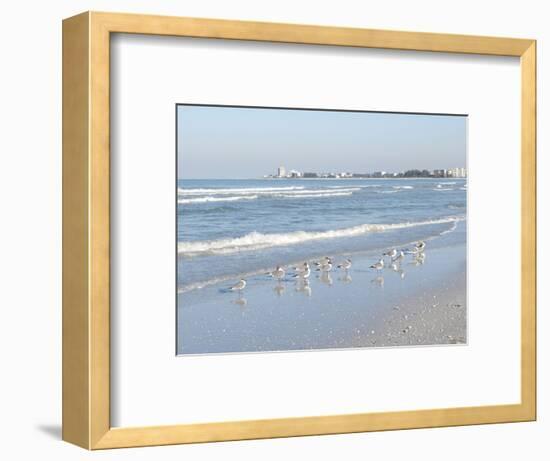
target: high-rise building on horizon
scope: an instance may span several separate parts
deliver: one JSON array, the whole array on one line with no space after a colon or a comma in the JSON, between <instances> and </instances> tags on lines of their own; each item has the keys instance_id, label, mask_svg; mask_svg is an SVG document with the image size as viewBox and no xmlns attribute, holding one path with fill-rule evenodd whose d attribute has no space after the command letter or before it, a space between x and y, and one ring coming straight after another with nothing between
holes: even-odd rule
<instances>
[{"instance_id":1,"label":"high-rise building on horizon","mask_svg":"<svg viewBox=\"0 0 550 461\"><path fill-rule=\"evenodd\" d=\"M286 170L284 166L280 166L278 169L278 173L277 176L280 177L286 177Z\"/></svg>"},{"instance_id":2,"label":"high-rise building on horizon","mask_svg":"<svg viewBox=\"0 0 550 461\"><path fill-rule=\"evenodd\" d=\"M466 168L462 167L457 167L447 170L446 175L447 177L460 178L466 178L467 176L467 172Z\"/></svg>"}]
</instances>

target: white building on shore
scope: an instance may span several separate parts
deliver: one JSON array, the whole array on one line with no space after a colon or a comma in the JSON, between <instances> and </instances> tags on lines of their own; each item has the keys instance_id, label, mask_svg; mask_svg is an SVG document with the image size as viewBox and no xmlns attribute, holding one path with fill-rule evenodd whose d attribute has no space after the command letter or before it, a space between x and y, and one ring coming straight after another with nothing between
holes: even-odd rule
<instances>
[{"instance_id":1,"label":"white building on shore","mask_svg":"<svg viewBox=\"0 0 550 461\"><path fill-rule=\"evenodd\" d=\"M446 175L447 177L458 178L466 178L467 176L467 172L466 168L462 167L458 167L447 170Z\"/></svg>"},{"instance_id":2,"label":"white building on shore","mask_svg":"<svg viewBox=\"0 0 550 461\"><path fill-rule=\"evenodd\" d=\"M295 178L300 178L302 177L302 173L300 171L294 170L290 170L288 174L288 177Z\"/></svg>"},{"instance_id":3,"label":"white building on shore","mask_svg":"<svg viewBox=\"0 0 550 461\"><path fill-rule=\"evenodd\" d=\"M277 175L279 178L286 177L286 170L284 166L280 166L278 169Z\"/></svg>"}]
</instances>

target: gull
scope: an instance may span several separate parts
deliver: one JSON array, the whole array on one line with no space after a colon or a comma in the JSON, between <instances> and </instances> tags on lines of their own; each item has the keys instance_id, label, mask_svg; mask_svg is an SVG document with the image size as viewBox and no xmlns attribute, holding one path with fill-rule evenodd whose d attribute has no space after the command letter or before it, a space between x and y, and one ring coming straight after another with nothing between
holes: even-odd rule
<instances>
[{"instance_id":1,"label":"gull","mask_svg":"<svg viewBox=\"0 0 550 461\"><path fill-rule=\"evenodd\" d=\"M293 276L294 278L305 279L309 278L311 272L310 269L308 262L304 263L304 269L298 271L298 273Z\"/></svg>"},{"instance_id":2,"label":"gull","mask_svg":"<svg viewBox=\"0 0 550 461\"><path fill-rule=\"evenodd\" d=\"M384 267L384 260L382 259L381 258L378 262L370 266L370 268L376 269L377 271L381 271Z\"/></svg>"},{"instance_id":3,"label":"gull","mask_svg":"<svg viewBox=\"0 0 550 461\"><path fill-rule=\"evenodd\" d=\"M392 262L397 262L401 261L404 257L404 253L403 251L399 251L399 253L393 259L392 257Z\"/></svg>"},{"instance_id":4,"label":"gull","mask_svg":"<svg viewBox=\"0 0 550 461\"><path fill-rule=\"evenodd\" d=\"M395 258L397 254L397 250L394 248L393 249L383 254L383 256L387 256L391 259Z\"/></svg>"},{"instance_id":5,"label":"gull","mask_svg":"<svg viewBox=\"0 0 550 461\"><path fill-rule=\"evenodd\" d=\"M273 272L269 273L270 276L279 280L279 281L283 278L285 274L285 270L280 266L276 266L276 268Z\"/></svg>"},{"instance_id":6,"label":"gull","mask_svg":"<svg viewBox=\"0 0 550 461\"><path fill-rule=\"evenodd\" d=\"M309 264L307 261L302 264L304 265L294 267L293 269L296 271L301 272L305 272L307 268L308 270L309 268Z\"/></svg>"},{"instance_id":7,"label":"gull","mask_svg":"<svg viewBox=\"0 0 550 461\"><path fill-rule=\"evenodd\" d=\"M318 261L314 262L315 266L319 267L327 264L330 260L331 259L327 256L326 256L320 261Z\"/></svg>"},{"instance_id":8,"label":"gull","mask_svg":"<svg viewBox=\"0 0 550 461\"><path fill-rule=\"evenodd\" d=\"M352 264L352 263L351 259L347 258L347 259L336 267L341 268L347 271L348 270L351 268Z\"/></svg>"},{"instance_id":9,"label":"gull","mask_svg":"<svg viewBox=\"0 0 550 461\"><path fill-rule=\"evenodd\" d=\"M415 246L419 251L423 251L425 249L426 245L427 244L423 241L419 241Z\"/></svg>"},{"instance_id":10,"label":"gull","mask_svg":"<svg viewBox=\"0 0 550 461\"><path fill-rule=\"evenodd\" d=\"M230 288L231 291L241 291L245 288L247 283L246 280L242 279L239 282L231 287Z\"/></svg>"},{"instance_id":11,"label":"gull","mask_svg":"<svg viewBox=\"0 0 550 461\"><path fill-rule=\"evenodd\" d=\"M332 270L332 262L329 257L329 259L325 263L321 265L316 269L317 271L328 272Z\"/></svg>"}]
</instances>

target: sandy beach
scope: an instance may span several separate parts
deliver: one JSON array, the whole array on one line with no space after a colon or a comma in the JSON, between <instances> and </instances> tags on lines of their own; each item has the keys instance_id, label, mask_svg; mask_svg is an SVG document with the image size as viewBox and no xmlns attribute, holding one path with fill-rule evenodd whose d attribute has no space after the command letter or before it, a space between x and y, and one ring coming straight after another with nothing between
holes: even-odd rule
<instances>
[{"instance_id":1,"label":"sandy beach","mask_svg":"<svg viewBox=\"0 0 550 461\"><path fill-rule=\"evenodd\" d=\"M351 346L360 347L367 345L383 347L455 344L466 344L467 338L466 269L458 270L455 276L441 282L440 286L420 290L411 298L406 298L392 306L386 306L385 313L378 318L378 324L368 331Z\"/></svg>"},{"instance_id":2,"label":"sandy beach","mask_svg":"<svg viewBox=\"0 0 550 461\"><path fill-rule=\"evenodd\" d=\"M367 252L348 255L331 255L337 263L351 255L353 265L349 271L334 268L330 273L313 271L307 283L297 282L288 274L279 282L263 273L251 276L247 280L247 288L240 293L224 291L229 282L221 282L201 289L179 294L178 306L185 306L185 315L178 315L178 349L180 353L190 354L331 349L357 347L383 347L463 344L467 342L466 265L466 223L462 221L454 231L429 240L422 259L409 255L398 265L391 268L388 264L381 272L368 267L379 258L379 253Z\"/></svg>"}]
</instances>

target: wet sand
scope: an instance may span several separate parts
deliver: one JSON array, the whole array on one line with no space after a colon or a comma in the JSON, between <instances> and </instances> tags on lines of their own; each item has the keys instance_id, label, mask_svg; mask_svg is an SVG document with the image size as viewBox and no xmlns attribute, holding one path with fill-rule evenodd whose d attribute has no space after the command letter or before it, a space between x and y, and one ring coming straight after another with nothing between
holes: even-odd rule
<instances>
[{"instance_id":1,"label":"wet sand","mask_svg":"<svg viewBox=\"0 0 550 461\"><path fill-rule=\"evenodd\" d=\"M378 324L358 339L354 347L361 347L366 344L381 347L431 345L456 344L465 344L467 340L466 270L458 273L435 289L425 289L419 292L412 298L406 298L392 306L386 305L385 314L380 316Z\"/></svg>"},{"instance_id":2,"label":"wet sand","mask_svg":"<svg viewBox=\"0 0 550 461\"><path fill-rule=\"evenodd\" d=\"M243 293L225 292L228 282L178 295L178 354L196 354L327 349L367 347L384 347L465 344L467 339L466 270L466 248L465 239L455 237L451 239L440 238L429 241L423 260L408 255L399 266L376 271L368 267L378 259L378 253L352 254L353 266L349 271L334 268L330 273L312 272L308 283L297 282L289 276L278 282L263 274L250 277ZM334 256L336 263L341 262L347 255Z\"/></svg>"}]
</instances>

